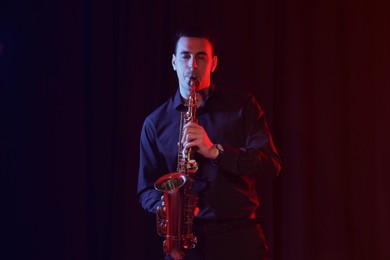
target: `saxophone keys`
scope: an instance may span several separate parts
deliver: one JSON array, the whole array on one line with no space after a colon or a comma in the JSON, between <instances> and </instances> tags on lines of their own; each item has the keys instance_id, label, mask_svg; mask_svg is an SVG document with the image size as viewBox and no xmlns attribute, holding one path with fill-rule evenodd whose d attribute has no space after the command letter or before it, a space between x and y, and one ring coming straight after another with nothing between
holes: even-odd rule
<instances>
[{"instance_id":1,"label":"saxophone keys","mask_svg":"<svg viewBox=\"0 0 390 260\"><path fill-rule=\"evenodd\" d=\"M197 171L198 169L198 165L196 161L192 159L188 161L186 166L187 170L189 173L193 173Z\"/></svg>"}]
</instances>

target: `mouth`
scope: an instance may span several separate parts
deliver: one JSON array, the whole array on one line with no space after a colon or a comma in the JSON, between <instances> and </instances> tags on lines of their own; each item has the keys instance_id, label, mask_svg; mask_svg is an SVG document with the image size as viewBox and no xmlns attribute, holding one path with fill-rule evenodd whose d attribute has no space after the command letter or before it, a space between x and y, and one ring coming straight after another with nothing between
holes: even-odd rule
<instances>
[{"instance_id":1,"label":"mouth","mask_svg":"<svg viewBox=\"0 0 390 260\"><path fill-rule=\"evenodd\" d=\"M185 79L187 82L188 86L190 86L190 87L194 85L197 87L199 86L201 80L201 76L197 73L193 71L189 73L187 73L185 75Z\"/></svg>"},{"instance_id":2,"label":"mouth","mask_svg":"<svg viewBox=\"0 0 390 260\"><path fill-rule=\"evenodd\" d=\"M200 79L200 74L198 73L189 73L185 75L185 78L189 79L192 78Z\"/></svg>"},{"instance_id":3,"label":"mouth","mask_svg":"<svg viewBox=\"0 0 390 260\"><path fill-rule=\"evenodd\" d=\"M189 78L189 79L187 83L189 87L190 86L192 89L195 85L196 89L198 86L199 88L200 82L199 78L192 76L190 77Z\"/></svg>"}]
</instances>

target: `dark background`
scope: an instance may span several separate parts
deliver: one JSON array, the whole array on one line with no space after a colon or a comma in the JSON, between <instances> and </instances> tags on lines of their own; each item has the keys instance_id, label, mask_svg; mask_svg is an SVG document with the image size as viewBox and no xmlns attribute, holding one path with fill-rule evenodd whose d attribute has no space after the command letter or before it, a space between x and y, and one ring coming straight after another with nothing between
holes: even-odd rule
<instances>
[{"instance_id":1,"label":"dark background","mask_svg":"<svg viewBox=\"0 0 390 260\"><path fill-rule=\"evenodd\" d=\"M7 1L0 2L0 106L1 112L0 259L45 259L87 260L158 259L162 249L156 234L154 218L141 210L136 194L140 129L145 116L172 95L177 87L176 77L171 67L172 38L179 24L193 22L209 26L216 33L219 65L213 77L217 87L246 89L253 92L266 112L275 141L283 160L283 171L278 179L259 184L265 196L266 227L270 240L274 260L333 259L390 259L390 195L389 191L390 131L390 51L389 4L387 0L364 1L341 0L181 1L70 0L66 1Z\"/></svg>"}]
</instances>

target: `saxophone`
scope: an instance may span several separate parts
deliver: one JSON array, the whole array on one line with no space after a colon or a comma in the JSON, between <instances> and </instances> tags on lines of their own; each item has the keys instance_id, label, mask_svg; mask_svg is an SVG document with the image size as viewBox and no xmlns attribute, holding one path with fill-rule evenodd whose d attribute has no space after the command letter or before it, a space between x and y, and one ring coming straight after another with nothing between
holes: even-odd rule
<instances>
[{"instance_id":1,"label":"saxophone","mask_svg":"<svg viewBox=\"0 0 390 260\"><path fill-rule=\"evenodd\" d=\"M188 83L191 88L190 96L186 105L188 108L186 113L182 113L182 117L180 127L178 157L177 172L165 174L156 181L154 185L156 190L163 192L163 200L162 205L157 208L156 220L157 228L157 233L165 238L163 243L163 247L165 254L170 256L174 259L183 259L186 252L195 247L197 242L196 236L192 233L192 229L194 216L194 211L197 205L198 199L193 189L194 176L198 168L197 162L193 159L194 153L192 148L185 150L181 143L183 125L189 122L197 122L196 113L197 94L194 89L194 85L199 85L199 80L195 77L191 77Z\"/></svg>"}]
</instances>

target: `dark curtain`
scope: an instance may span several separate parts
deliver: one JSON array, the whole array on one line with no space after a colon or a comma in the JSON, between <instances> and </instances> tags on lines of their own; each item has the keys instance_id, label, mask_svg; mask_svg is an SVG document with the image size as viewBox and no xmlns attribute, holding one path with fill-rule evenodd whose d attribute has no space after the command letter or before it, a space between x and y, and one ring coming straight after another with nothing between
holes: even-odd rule
<instances>
[{"instance_id":1,"label":"dark curtain","mask_svg":"<svg viewBox=\"0 0 390 260\"><path fill-rule=\"evenodd\" d=\"M266 231L271 241L272 258L276 260L329 259L390 259L390 194L388 190L390 167L390 126L390 51L389 3L384 0L366 1L326 0L197 1L138 1L110 0L58 1L39 0L35 1L0 1L0 40L1 178L0 259L91 259L158 259L162 256L161 239L156 236L154 218L140 209L136 192L138 165L139 136L143 118L173 94L177 87L176 77L170 65L174 32L182 23L196 23L209 26L216 33L219 64L213 78L217 87L242 89L253 92L266 112L270 127L283 160L283 171L276 180L259 180L258 186L262 197Z\"/></svg>"}]
</instances>

